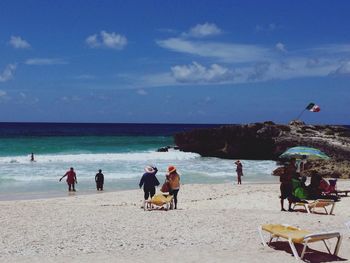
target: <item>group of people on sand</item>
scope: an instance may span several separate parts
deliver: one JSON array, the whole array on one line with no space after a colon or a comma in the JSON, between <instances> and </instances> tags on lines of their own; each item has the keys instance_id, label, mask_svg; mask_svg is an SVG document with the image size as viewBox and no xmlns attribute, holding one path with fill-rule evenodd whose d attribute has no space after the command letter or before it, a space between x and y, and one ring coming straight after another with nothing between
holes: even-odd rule
<instances>
[{"instance_id":1,"label":"group of people on sand","mask_svg":"<svg viewBox=\"0 0 350 263\"><path fill-rule=\"evenodd\" d=\"M144 195L144 200L147 200L155 195L156 191L156 186L159 186L160 184L156 176L156 174L158 171L157 167L153 166L146 166L144 169L144 173L141 178L139 184L140 189L143 187ZM167 192L174 197L174 208L177 209L177 197L180 187L180 177L175 166L172 165L168 167L164 183L161 190L163 192ZM78 183L76 174L72 166L59 180L60 183L65 176L68 187L68 191L76 192L75 185ZM95 176L96 187L97 191L103 191L104 180L104 176L100 168L98 172Z\"/></svg>"},{"instance_id":2,"label":"group of people on sand","mask_svg":"<svg viewBox=\"0 0 350 263\"><path fill-rule=\"evenodd\" d=\"M66 181L68 186L68 191L72 191L75 192L76 190L74 185L78 183L77 179L76 174L73 167L72 167L59 179L59 183L65 177L67 177ZM103 191L104 180L104 176L101 169L99 169L97 174L95 176L96 187L97 191Z\"/></svg>"},{"instance_id":3,"label":"group of people on sand","mask_svg":"<svg viewBox=\"0 0 350 263\"><path fill-rule=\"evenodd\" d=\"M336 201L338 200L338 197L330 194L335 191L335 183L330 184L325 180L315 171L311 171L311 180L309 185L306 185L307 176L303 176L303 173L306 162L306 156L303 156L301 159L291 158L289 163L284 167L284 173L280 175L280 199L281 211L287 211L284 207L284 200L287 199L289 203L288 211L292 212L294 211L291 206L293 202L302 202L306 200L326 199L330 199Z\"/></svg>"},{"instance_id":4,"label":"group of people on sand","mask_svg":"<svg viewBox=\"0 0 350 263\"><path fill-rule=\"evenodd\" d=\"M142 188L143 186L144 196L145 201L154 196L156 192L156 186L159 186L160 184L156 176L156 174L158 171L157 167L153 166L146 166L144 169L145 173L142 176L139 183L139 187ZM175 166L172 165L168 167L167 172L165 176L165 181L161 189L162 193L167 192L174 197L174 209L177 209L177 203L178 201L177 196L180 189L180 177Z\"/></svg>"}]
</instances>

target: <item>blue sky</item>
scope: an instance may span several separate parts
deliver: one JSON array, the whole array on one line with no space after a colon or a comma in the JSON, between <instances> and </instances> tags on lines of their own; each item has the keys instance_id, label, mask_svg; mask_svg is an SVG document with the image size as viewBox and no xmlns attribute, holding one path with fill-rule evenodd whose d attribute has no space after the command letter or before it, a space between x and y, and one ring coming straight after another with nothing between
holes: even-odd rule
<instances>
[{"instance_id":1,"label":"blue sky","mask_svg":"<svg viewBox=\"0 0 350 263\"><path fill-rule=\"evenodd\" d=\"M0 5L0 121L90 122L223 123L245 123L271 120L280 123L286 123L295 118L310 101L321 106L321 113L306 112L301 119L310 123L349 124L350 78L350 1L342 1L172 1L31 1L1 0Z\"/></svg>"}]
</instances>

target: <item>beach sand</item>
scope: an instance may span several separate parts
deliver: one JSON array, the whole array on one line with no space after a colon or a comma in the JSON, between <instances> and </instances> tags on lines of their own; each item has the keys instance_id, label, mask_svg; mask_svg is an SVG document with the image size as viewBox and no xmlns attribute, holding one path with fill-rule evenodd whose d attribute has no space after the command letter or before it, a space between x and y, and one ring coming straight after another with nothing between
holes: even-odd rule
<instances>
[{"instance_id":1,"label":"beach sand","mask_svg":"<svg viewBox=\"0 0 350 263\"><path fill-rule=\"evenodd\" d=\"M145 211L141 208L143 192L139 190L100 193L91 195L74 195L62 198L4 201L0 202L1 241L0 248L0 262L7 262L214 262L295 262L287 243L278 242L275 248L263 247L260 242L257 229L259 225L267 223L286 223L314 231L338 230L345 232L344 222L350 221L350 197L345 197L336 205L334 215L308 214L301 212L281 212L279 204L279 184L247 184L239 185L232 184L196 185L183 185L179 193L179 209L168 211ZM327 255L325 247L321 243L310 245L322 253L307 253L306 258L315 262L334 261L338 258ZM350 259L350 245L349 232L344 237L339 257L346 260ZM339 181L337 189L350 189L350 181ZM334 240L331 245L332 250L335 244Z\"/></svg>"}]
</instances>

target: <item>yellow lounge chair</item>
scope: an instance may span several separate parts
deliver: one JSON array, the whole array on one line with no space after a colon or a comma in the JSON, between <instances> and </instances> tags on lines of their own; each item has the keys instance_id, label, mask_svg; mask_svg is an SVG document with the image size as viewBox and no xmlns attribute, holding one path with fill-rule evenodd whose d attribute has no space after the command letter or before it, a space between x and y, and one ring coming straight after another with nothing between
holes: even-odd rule
<instances>
[{"instance_id":1,"label":"yellow lounge chair","mask_svg":"<svg viewBox=\"0 0 350 263\"><path fill-rule=\"evenodd\" d=\"M313 233L291 226L287 225L275 224L266 224L259 227L259 232L262 242L264 246L268 245L272 242L273 238L283 238L288 240L290 246L294 256L297 260L303 258L307 247L309 243L320 241L323 241L329 253L332 254L330 250L325 241L325 240L333 238L337 238L337 243L333 255L337 256L338 254L342 239L341 233L337 232L329 232ZM300 244L304 245L300 258L294 244ZM270 233L270 241L267 243L264 239L263 233L262 232L263 230Z\"/></svg>"},{"instance_id":2,"label":"yellow lounge chair","mask_svg":"<svg viewBox=\"0 0 350 263\"><path fill-rule=\"evenodd\" d=\"M335 203L333 200L327 199L318 199L309 203L298 202L294 203L293 208L294 210L294 208L299 206L304 207L305 210L309 213L314 213L316 208L322 208L325 210L326 214L333 214L334 209L335 207ZM329 213L328 212L326 208L327 206L331 206L331 209Z\"/></svg>"},{"instance_id":3,"label":"yellow lounge chair","mask_svg":"<svg viewBox=\"0 0 350 263\"><path fill-rule=\"evenodd\" d=\"M173 207L173 196L171 195L160 194L156 194L150 199L152 200L146 200L144 206L144 210L148 210L159 209L163 208L166 210L172 209Z\"/></svg>"}]
</instances>

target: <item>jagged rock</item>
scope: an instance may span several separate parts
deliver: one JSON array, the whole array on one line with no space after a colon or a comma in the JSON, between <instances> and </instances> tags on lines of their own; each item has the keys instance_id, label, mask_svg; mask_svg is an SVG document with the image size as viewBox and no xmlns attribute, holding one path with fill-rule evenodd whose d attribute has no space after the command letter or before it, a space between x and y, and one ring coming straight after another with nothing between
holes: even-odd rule
<instances>
[{"instance_id":1,"label":"jagged rock","mask_svg":"<svg viewBox=\"0 0 350 263\"><path fill-rule=\"evenodd\" d=\"M305 146L317 148L329 155L336 163L335 167L342 165L342 161L350 161L350 131L347 127L324 125L306 125L299 121L294 121L289 125L282 125L271 122L224 126L218 128L206 129L197 129L192 131L179 133L175 135L175 142L180 150L188 152L196 152L203 156L208 156L231 159L271 160L277 160L280 154L289 148L295 146ZM336 176L346 177L350 172L350 167L348 170L344 169L338 174L332 174ZM333 173L328 169L329 174Z\"/></svg>"}]
</instances>

